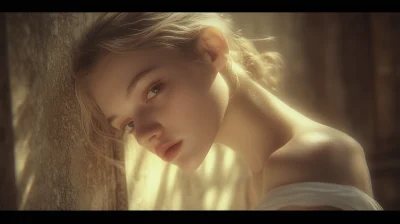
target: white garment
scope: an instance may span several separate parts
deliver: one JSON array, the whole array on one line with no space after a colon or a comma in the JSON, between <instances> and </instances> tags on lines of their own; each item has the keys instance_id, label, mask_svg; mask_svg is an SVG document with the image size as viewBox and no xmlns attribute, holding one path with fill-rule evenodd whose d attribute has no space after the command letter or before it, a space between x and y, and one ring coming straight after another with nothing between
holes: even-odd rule
<instances>
[{"instance_id":1,"label":"white garment","mask_svg":"<svg viewBox=\"0 0 400 224\"><path fill-rule=\"evenodd\" d=\"M256 208L256 210L276 210L288 206L329 206L338 208L344 210L384 210L377 201L362 191L355 187L328 183L316 182L304 182L302 183L298 183L281 186L271 190Z\"/></svg>"}]
</instances>

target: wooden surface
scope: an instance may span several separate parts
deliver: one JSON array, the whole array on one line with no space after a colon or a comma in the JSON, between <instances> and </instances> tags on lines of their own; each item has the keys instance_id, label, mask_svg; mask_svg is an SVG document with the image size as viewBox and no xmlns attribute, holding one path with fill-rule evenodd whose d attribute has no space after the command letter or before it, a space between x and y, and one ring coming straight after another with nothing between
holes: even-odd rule
<instances>
[{"instance_id":1,"label":"wooden surface","mask_svg":"<svg viewBox=\"0 0 400 224\"><path fill-rule=\"evenodd\" d=\"M14 158L14 142L12 122L11 101L11 95L9 83L9 75L7 51L6 17L4 13L0 13L0 94L0 166L0 210L13 210L17 209L17 194L15 181Z\"/></svg>"},{"instance_id":2,"label":"wooden surface","mask_svg":"<svg viewBox=\"0 0 400 224\"><path fill-rule=\"evenodd\" d=\"M88 150L82 139L83 134L78 122L79 111L70 79L71 63L71 56L70 52L72 41L79 36L84 28L92 19L91 14L75 13L7 13L8 58L11 92L14 137L15 171L18 209L25 210L102 210L127 209L125 177L121 182L121 173L103 160L96 157L92 151ZM110 149L109 155L113 157L113 150Z\"/></svg>"}]
</instances>

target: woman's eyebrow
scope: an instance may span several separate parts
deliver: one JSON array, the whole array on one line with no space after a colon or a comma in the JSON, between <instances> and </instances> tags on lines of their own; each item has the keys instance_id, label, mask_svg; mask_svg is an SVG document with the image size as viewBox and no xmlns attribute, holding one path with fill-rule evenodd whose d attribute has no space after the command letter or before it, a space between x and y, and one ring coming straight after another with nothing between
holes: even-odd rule
<instances>
[{"instance_id":1,"label":"woman's eyebrow","mask_svg":"<svg viewBox=\"0 0 400 224\"><path fill-rule=\"evenodd\" d=\"M126 92L126 97L128 97L132 90L137 84L139 80L147 74L149 74L149 73L157 68L157 66L153 66L149 67L140 72L133 77L128 86Z\"/></svg>"}]
</instances>

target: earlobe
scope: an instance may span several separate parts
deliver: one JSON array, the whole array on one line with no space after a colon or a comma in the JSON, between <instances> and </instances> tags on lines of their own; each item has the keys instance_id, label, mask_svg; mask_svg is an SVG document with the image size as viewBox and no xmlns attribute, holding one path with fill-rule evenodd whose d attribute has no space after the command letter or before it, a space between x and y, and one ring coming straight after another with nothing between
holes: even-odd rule
<instances>
[{"instance_id":1,"label":"earlobe","mask_svg":"<svg viewBox=\"0 0 400 224\"><path fill-rule=\"evenodd\" d=\"M213 61L212 58L208 52L207 51L204 55L205 62L206 61L210 63L214 62Z\"/></svg>"},{"instance_id":2,"label":"earlobe","mask_svg":"<svg viewBox=\"0 0 400 224\"><path fill-rule=\"evenodd\" d=\"M222 54L217 56L213 62L214 65L217 70L217 71L221 71L225 66L227 62L227 58L226 54Z\"/></svg>"}]
</instances>

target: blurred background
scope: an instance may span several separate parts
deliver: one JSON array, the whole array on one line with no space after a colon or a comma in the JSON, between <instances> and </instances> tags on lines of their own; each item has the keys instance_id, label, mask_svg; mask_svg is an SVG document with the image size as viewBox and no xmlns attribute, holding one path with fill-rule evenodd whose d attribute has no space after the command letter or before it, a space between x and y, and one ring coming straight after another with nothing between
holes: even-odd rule
<instances>
[{"instance_id":1,"label":"blurred background","mask_svg":"<svg viewBox=\"0 0 400 224\"><path fill-rule=\"evenodd\" d=\"M0 13L0 24L0 209L39 210L139 210L164 209L201 210L246 209L248 205L249 174L241 160L229 149L217 145L212 148L204 163L195 174L189 176L144 150L133 150L134 144L128 144L125 149L118 150L117 146L111 146L109 156L116 158L125 158L127 168L123 172L95 156L87 147L78 124L79 110L75 99L69 74L71 62L70 48L73 41L80 36L84 28L96 18L96 13ZM260 51L271 50L279 51L284 57L286 68L277 95L287 104L317 121L346 132L360 142L366 152L376 200L387 210L400 210L400 134L399 129L400 113L400 50L398 42L400 38L400 14L396 13L231 13L236 29L240 29L247 38L276 37L272 43L254 42Z\"/></svg>"}]
</instances>

